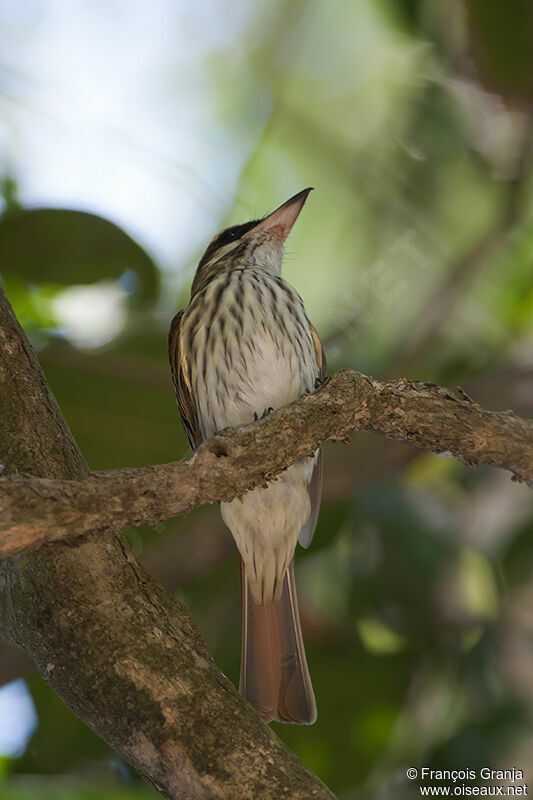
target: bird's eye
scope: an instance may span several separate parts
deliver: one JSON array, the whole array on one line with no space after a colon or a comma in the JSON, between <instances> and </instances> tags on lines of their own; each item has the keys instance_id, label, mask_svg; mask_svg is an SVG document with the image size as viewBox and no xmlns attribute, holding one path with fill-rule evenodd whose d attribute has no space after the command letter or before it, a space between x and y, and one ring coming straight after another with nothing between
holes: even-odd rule
<instances>
[{"instance_id":1,"label":"bird's eye","mask_svg":"<svg viewBox=\"0 0 533 800\"><path fill-rule=\"evenodd\" d=\"M239 231L235 229L230 229L223 232L219 237L218 242L219 246L227 244L241 237L240 236Z\"/></svg>"},{"instance_id":2,"label":"bird's eye","mask_svg":"<svg viewBox=\"0 0 533 800\"><path fill-rule=\"evenodd\" d=\"M250 222L232 227L225 230L219 234L216 240L216 248L221 247L239 239L258 224L257 219Z\"/></svg>"}]
</instances>

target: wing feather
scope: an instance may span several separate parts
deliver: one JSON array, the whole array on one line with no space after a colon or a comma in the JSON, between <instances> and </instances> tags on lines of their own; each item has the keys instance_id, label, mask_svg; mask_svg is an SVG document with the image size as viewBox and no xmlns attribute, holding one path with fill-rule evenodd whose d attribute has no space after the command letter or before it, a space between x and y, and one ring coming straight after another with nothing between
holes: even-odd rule
<instances>
[{"instance_id":1,"label":"wing feather","mask_svg":"<svg viewBox=\"0 0 533 800\"><path fill-rule=\"evenodd\" d=\"M192 450L195 451L202 441L197 412L193 399L190 374L190 367L186 352L181 335L181 325L184 311L180 310L172 320L168 338L169 357L175 394L179 411L186 434Z\"/></svg>"},{"instance_id":2,"label":"wing feather","mask_svg":"<svg viewBox=\"0 0 533 800\"><path fill-rule=\"evenodd\" d=\"M315 531L319 513L322 490L322 450L319 448L317 459L311 480L308 489L311 506L311 512L299 535L299 544L305 548L310 546ZM318 370L318 376L322 382L325 379L327 371L327 363L324 349L317 332L313 325L309 322L311 335L313 342Z\"/></svg>"},{"instance_id":3,"label":"wing feather","mask_svg":"<svg viewBox=\"0 0 533 800\"><path fill-rule=\"evenodd\" d=\"M311 335L315 351L316 360L318 368L318 376L322 382L325 378L327 373L327 362L325 352L317 331L311 323L309 323Z\"/></svg>"}]
</instances>

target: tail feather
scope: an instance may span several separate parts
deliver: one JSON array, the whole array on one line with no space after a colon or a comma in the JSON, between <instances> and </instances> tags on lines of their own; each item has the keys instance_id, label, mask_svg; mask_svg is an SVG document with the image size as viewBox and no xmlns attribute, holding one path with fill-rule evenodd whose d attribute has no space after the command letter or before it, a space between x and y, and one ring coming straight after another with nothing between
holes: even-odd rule
<instances>
[{"instance_id":1,"label":"tail feather","mask_svg":"<svg viewBox=\"0 0 533 800\"><path fill-rule=\"evenodd\" d=\"M284 578L280 599L261 604L255 602L248 586L244 565L241 560L242 619L242 645L240 691L252 704L266 722L276 719L282 722L292 722L302 724L312 724L316 719L317 713L314 695L306 660L300 624L294 577L294 564L292 560Z\"/></svg>"}]
</instances>

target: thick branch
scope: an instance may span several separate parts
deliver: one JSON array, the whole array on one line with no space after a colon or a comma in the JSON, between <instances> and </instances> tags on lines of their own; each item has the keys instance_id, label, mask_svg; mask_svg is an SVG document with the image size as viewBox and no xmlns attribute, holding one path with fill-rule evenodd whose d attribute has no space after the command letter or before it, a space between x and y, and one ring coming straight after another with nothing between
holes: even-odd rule
<instances>
[{"instance_id":1,"label":"thick branch","mask_svg":"<svg viewBox=\"0 0 533 800\"><path fill-rule=\"evenodd\" d=\"M44 548L0 563L0 635L26 649L44 678L77 715L129 761L166 798L258 800L275 797L330 799L334 796L274 734L220 672L209 655L186 609L152 579L117 535L108 533L96 539ZM19 470L52 477L78 479L89 471L70 434L29 345L0 288L0 459L12 471Z\"/></svg>"},{"instance_id":2,"label":"thick branch","mask_svg":"<svg viewBox=\"0 0 533 800\"><path fill-rule=\"evenodd\" d=\"M142 523L154 524L171 516L184 515L201 504L230 500L253 487L262 485L299 458L312 454L318 445L327 438L343 439L356 430L368 430L439 453L453 455L469 465L487 464L511 470L517 480L533 483L533 421L518 417L512 412L492 412L484 410L462 392L452 392L435 384L406 381L381 382L354 371L346 370L331 377L317 393L305 396L257 423L223 431L201 446L191 460L143 468L95 472L78 481L49 480L19 475L0 479L0 556L7 557L45 542Z\"/></svg>"}]
</instances>

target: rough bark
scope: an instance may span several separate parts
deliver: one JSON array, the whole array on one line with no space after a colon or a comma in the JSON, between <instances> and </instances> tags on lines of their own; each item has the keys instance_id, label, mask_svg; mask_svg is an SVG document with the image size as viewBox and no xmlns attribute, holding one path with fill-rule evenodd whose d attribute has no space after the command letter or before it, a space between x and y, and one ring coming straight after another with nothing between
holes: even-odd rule
<instances>
[{"instance_id":1,"label":"rough bark","mask_svg":"<svg viewBox=\"0 0 533 800\"><path fill-rule=\"evenodd\" d=\"M512 411L492 412L484 410L461 391L451 391L435 384L402 380L382 382L352 370L345 370L332 376L318 392L305 396L256 423L223 431L201 446L190 460L142 468L94 472L77 481L41 479L21 475L0 479L0 558L52 541L128 525L155 524L172 516L184 515L201 504L230 500L253 487L262 485L299 458L312 454L318 445L328 438L343 439L356 430L372 431L438 453L452 455L469 465L487 464L510 470L517 480L533 483L533 421L516 416Z\"/></svg>"},{"instance_id":2,"label":"rough bark","mask_svg":"<svg viewBox=\"0 0 533 800\"><path fill-rule=\"evenodd\" d=\"M5 561L0 566L0 635L26 650L47 682L77 714L137 769L166 798L300 798L333 798L332 794L279 740L214 665L186 609L152 579L119 536L112 532L67 544L61 542ZM0 289L0 456L8 474L21 470L35 476L74 480L87 476L88 469L66 425L32 351Z\"/></svg>"}]
</instances>

